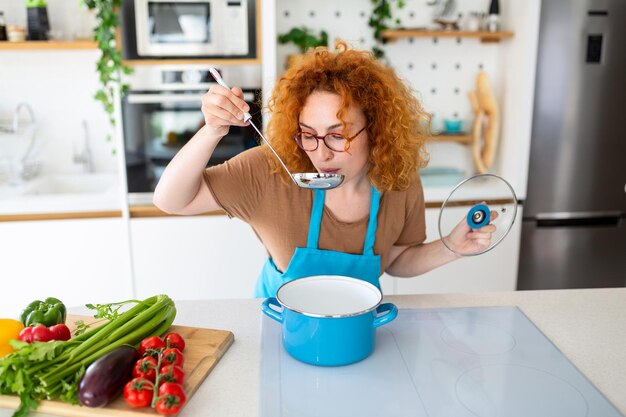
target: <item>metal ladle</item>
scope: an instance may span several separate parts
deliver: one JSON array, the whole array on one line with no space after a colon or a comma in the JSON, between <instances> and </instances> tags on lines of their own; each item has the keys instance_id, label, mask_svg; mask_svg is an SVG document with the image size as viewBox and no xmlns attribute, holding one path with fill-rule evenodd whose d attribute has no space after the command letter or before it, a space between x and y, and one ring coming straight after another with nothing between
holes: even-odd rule
<instances>
[{"instance_id":1,"label":"metal ladle","mask_svg":"<svg viewBox=\"0 0 626 417\"><path fill-rule=\"evenodd\" d=\"M309 189L330 189L335 188L341 184L344 179L344 175L340 174L312 173L298 173L292 174L269 142L251 120L251 115L245 111L243 118L244 123L245 122L249 121L251 125L274 154L285 170L297 186ZM209 71L218 84L225 88L230 89L223 80L218 71L210 66Z\"/></svg>"}]
</instances>

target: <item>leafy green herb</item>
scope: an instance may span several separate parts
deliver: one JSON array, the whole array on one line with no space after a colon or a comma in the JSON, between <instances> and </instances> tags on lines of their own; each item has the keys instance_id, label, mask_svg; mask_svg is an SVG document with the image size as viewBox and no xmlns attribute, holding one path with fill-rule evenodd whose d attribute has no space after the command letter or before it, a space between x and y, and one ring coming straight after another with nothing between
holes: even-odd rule
<instances>
[{"instance_id":1,"label":"leafy green herb","mask_svg":"<svg viewBox=\"0 0 626 417\"><path fill-rule=\"evenodd\" d=\"M78 404L78 387L81 380L85 372L85 368L86 367L82 366L69 383L62 379L62 393L59 398L64 402L72 404Z\"/></svg>"},{"instance_id":2,"label":"leafy green herb","mask_svg":"<svg viewBox=\"0 0 626 417\"><path fill-rule=\"evenodd\" d=\"M96 310L97 312L94 316L94 318L104 318L110 320L114 320L118 318L121 313L118 311L125 305L131 303L141 303L141 300L127 300L127 301L115 303L103 304L86 304L87 309Z\"/></svg>"},{"instance_id":3,"label":"leafy green herb","mask_svg":"<svg viewBox=\"0 0 626 417\"><path fill-rule=\"evenodd\" d=\"M86 332L90 327L91 326L87 324L82 320L78 320L74 322L75 327L74 334L76 336L80 335Z\"/></svg>"}]
</instances>

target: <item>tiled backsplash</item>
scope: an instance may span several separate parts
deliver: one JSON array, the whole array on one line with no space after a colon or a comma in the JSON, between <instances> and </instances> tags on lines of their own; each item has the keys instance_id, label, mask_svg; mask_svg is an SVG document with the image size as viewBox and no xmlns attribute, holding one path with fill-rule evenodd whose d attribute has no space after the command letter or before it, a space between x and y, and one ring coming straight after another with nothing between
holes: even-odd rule
<instances>
[{"instance_id":1,"label":"tiled backsplash","mask_svg":"<svg viewBox=\"0 0 626 417\"><path fill-rule=\"evenodd\" d=\"M415 37L404 38L385 44L384 48L388 62L413 88L425 107L433 115L433 129L443 129L443 118L463 119L463 130L469 129L473 116L467 95L468 91L474 90L477 72L483 70L489 73L497 93L499 82L498 54L501 44L483 44L477 39ZM372 2L363 0L278 0L276 4L276 30L278 34L287 33L291 28L304 26L317 33L324 29L328 34L331 47L336 39L343 39L356 48L371 49L375 42L372 29L367 25L372 11ZM431 144L431 166L453 166L470 174L473 170L469 148L461 144ZM428 6L426 0L407 0L404 8L398 10L396 1L390 1L393 16L400 18L402 27L431 27L434 7ZM487 11L490 0L467 0L457 3L456 12L466 16L473 11ZM293 44L277 45L277 73L281 73L285 69L286 55L298 52Z\"/></svg>"}]
</instances>

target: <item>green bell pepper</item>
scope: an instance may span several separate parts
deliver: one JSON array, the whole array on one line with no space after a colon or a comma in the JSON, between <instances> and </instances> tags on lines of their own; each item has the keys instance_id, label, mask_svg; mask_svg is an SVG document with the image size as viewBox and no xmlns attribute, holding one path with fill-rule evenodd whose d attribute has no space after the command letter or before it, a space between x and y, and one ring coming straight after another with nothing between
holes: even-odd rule
<instances>
[{"instance_id":1,"label":"green bell pepper","mask_svg":"<svg viewBox=\"0 0 626 417\"><path fill-rule=\"evenodd\" d=\"M59 300L52 297L48 297L44 301L36 300L30 303L23 311L21 315L21 322L27 327L32 325L39 324L49 327L58 324L65 323L66 317L66 306Z\"/></svg>"}]
</instances>

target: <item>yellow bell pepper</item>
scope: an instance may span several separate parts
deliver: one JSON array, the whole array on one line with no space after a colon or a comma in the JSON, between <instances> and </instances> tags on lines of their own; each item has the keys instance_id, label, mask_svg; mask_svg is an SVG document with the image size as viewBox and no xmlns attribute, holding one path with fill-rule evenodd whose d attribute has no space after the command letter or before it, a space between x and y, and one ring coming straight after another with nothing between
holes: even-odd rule
<instances>
[{"instance_id":1,"label":"yellow bell pepper","mask_svg":"<svg viewBox=\"0 0 626 417\"><path fill-rule=\"evenodd\" d=\"M19 334L24 327L20 321L11 319L0 319L0 357L3 357L9 353L13 352L13 348L8 344L8 340L17 339Z\"/></svg>"}]
</instances>

